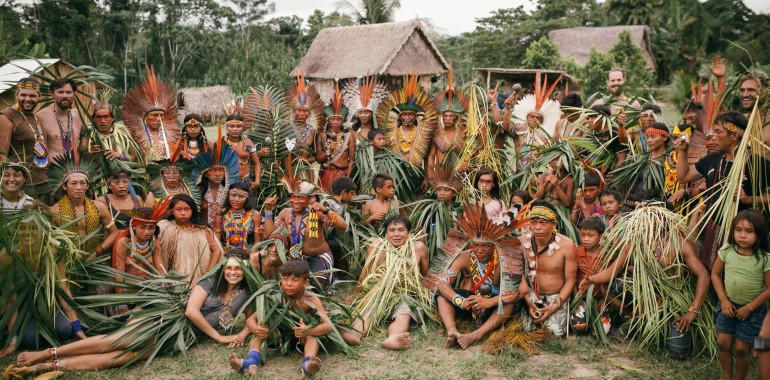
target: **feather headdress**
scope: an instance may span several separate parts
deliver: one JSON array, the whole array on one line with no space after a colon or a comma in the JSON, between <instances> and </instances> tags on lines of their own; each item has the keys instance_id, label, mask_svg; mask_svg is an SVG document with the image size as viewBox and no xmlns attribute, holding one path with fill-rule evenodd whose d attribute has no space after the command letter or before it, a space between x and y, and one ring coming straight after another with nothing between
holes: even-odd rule
<instances>
[{"instance_id":1,"label":"feather headdress","mask_svg":"<svg viewBox=\"0 0 770 380\"><path fill-rule=\"evenodd\" d=\"M339 82L335 80L335 91L331 100L328 106L324 107L324 114L326 118L333 116L341 116L344 120L347 119L348 113L348 107L344 106L343 97L340 91Z\"/></svg>"},{"instance_id":2,"label":"feather headdress","mask_svg":"<svg viewBox=\"0 0 770 380\"><path fill-rule=\"evenodd\" d=\"M325 119L323 113L324 103L315 87L306 83L304 73L300 73L296 78L298 83L288 89L284 99L293 109L303 108L310 110L310 115L306 122L315 129L319 129L324 125Z\"/></svg>"},{"instance_id":3,"label":"feather headdress","mask_svg":"<svg viewBox=\"0 0 770 380\"><path fill-rule=\"evenodd\" d=\"M446 90L436 95L436 102L438 111L441 113L449 111L459 115L465 114L468 109L469 99L467 95L453 87L453 65L450 63L447 80L447 86Z\"/></svg>"},{"instance_id":4,"label":"feather headdress","mask_svg":"<svg viewBox=\"0 0 770 380\"><path fill-rule=\"evenodd\" d=\"M427 184L431 189L435 189L439 187L445 187L453 190L458 195L463 186L461 178L455 175L456 172L450 167L445 165L437 165L426 172Z\"/></svg>"},{"instance_id":5,"label":"feather headdress","mask_svg":"<svg viewBox=\"0 0 770 380\"><path fill-rule=\"evenodd\" d=\"M176 116L175 94L171 85L162 81L155 75L154 68L150 66L146 66L147 75L140 85L129 92L123 102L122 113L124 121L135 141L139 144L149 161L154 161L170 157L171 151L170 147L180 140L181 132L177 125ZM145 117L149 112L162 112L162 124L160 132L166 135L161 137L161 141L153 141L145 121ZM157 144L164 144L164 155L155 154Z\"/></svg>"},{"instance_id":6,"label":"feather headdress","mask_svg":"<svg viewBox=\"0 0 770 380\"><path fill-rule=\"evenodd\" d=\"M377 112L377 121L379 128L385 129L392 150L399 153L411 163L416 166L421 167L428 150L433 133L437 126L438 114L434 100L424 91L420 88L416 71L411 75L404 78L404 88L391 92L386 100L379 105ZM416 113L416 122L412 136L399 137L400 127L399 115L407 111Z\"/></svg>"},{"instance_id":7,"label":"feather headdress","mask_svg":"<svg viewBox=\"0 0 770 380\"><path fill-rule=\"evenodd\" d=\"M70 153L57 156L52 159L52 164L48 170L48 177L49 183L53 185L52 190L55 197L59 197L63 192L62 185L75 176L84 176L89 184L89 186L92 190L101 187L105 182L105 174L101 166L91 155L83 153L75 154Z\"/></svg>"},{"instance_id":8,"label":"feather headdress","mask_svg":"<svg viewBox=\"0 0 770 380\"><path fill-rule=\"evenodd\" d=\"M536 74L534 94L530 94L525 96L515 105L512 113L518 123L527 123L527 116L533 113L539 114L543 120L540 125L549 135L553 135L557 123L561 115L560 106L558 102L550 99L551 95L562 78L561 74L549 88L547 75L541 84L541 73L537 70Z\"/></svg>"},{"instance_id":9,"label":"feather headdress","mask_svg":"<svg viewBox=\"0 0 770 380\"><path fill-rule=\"evenodd\" d=\"M227 188L232 184L240 182L239 172L240 166L237 154L231 146L223 141L222 136L222 127L219 123L217 142L212 151L208 151L197 155L192 161L194 167L191 173L196 185L200 185L207 171L213 168L225 168L224 187Z\"/></svg>"},{"instance_id":10,"label":"feather headdress","mask_svg":"<svg viewBox=\"0 0 770 380\"><path fill-rule=\"evenodd\" d=\"M375 112L380 103L388 97L388 93L387 88L384 83L377 81L375 77L367 75L363 79L355 81L348 81L343 88L343 103L350 109L351 115L356 115L359 109L364 109Z\"/></svg>"},{"instance_id":11,"label":"feather headdress","mask_svg":"<svg viewBox=\"0 0 770 380\"><path fill-rule=\"evenodd\" d=\"M507 225L496 224L493 220L489 219L483 205L479 203L472 204L466 203L463 208L463 215L455 220L455 225L456 229L467 241L480 242L488 242L497 245L507 238L515 238L510 234L517 229L521 228L526 222L524 218L525 212L520 212L515 220L511 223Z\"/></svg>"}]
</instances>

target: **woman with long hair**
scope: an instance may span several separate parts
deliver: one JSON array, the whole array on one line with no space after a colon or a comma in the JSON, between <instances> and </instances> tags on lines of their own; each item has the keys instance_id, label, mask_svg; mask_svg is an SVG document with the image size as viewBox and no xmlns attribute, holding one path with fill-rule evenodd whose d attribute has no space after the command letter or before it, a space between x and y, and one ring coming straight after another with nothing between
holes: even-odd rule
<instances>
[{"instance_id":1,"label":"woman with long hair","mask_svg":"<svg viewBox=\"0 0 770 380\"><path fill-rule=\"evenodd\" d=\"M226 247L247 249L253 244L261 241L262 237L260 232L261 216L258 210L253 209L249 201L249 186L243 183L229 185L229 187L222 217L222 226L221 226L223 242Z\"/></svg>"}]
</instances>

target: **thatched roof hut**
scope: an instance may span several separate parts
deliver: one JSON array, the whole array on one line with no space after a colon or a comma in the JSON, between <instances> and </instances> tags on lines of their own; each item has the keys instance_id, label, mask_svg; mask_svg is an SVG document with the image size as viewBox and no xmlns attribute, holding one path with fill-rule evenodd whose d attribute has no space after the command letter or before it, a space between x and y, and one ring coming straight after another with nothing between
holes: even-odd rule
<instances>
[{"instance_id":1,"label":"thatched roof hut","mask_svg":"<svg viewBox=\"0 0 770 380\"><path fill-rule=\"evenodd\" d=\"M416 70L424 87L429 87L431 77L446 74L449 65L424 30L419 19L410 21L365 25L329 28L322 29L317 35L308 51L299 64L292 72L292 77L302 72L315 84L324 99L328 99L333 91L333 81L362 77L366 75L377 75L392 88L401 86L402 77Z\"/></svg>"},{"instance_id":2,"label":"thatched roof hut","mask_svg":"<svg viewBox=\"0 0 770 380\"><path fill-rule=\"evenodd\" d=\"M200 115L204 119L212 121L225 118L227 115L224 106L229 105L234 95L228 86L221 85L219 86L188 88L180 89L177 93L177 115L180 121L188 114L193 113Z\"/></svg>"},{"instance_id":3,"label":"thatched roof hut","mask_svg":"<svg viewBox=\"0 0 770 380\"><path fill-rule=\"evenodd\" d=\"M645 25L621 25L617 26L597 27L581 27L553 30L547 35L557 46L562 57L567 59L572 58L579 64L585 64L590 55L591 49L595 48L598 52L605 53L618 41L618 35L623 31L629 31L633 43L640 47L647 63L648 68L655 69L656 64L651 49L651 32L649 27Z\"/></svg>"}]
</instances>

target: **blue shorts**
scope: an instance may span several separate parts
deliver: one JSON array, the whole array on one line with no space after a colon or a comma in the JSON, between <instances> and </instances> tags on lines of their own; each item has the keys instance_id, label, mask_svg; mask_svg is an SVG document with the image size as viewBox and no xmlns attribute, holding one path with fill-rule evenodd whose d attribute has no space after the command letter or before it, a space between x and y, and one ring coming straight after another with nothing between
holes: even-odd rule
<instances>
[{"instance_id":1,"label":"blue shorts","mask_svg":"<svg viewBox=\"0 0 770 380\"><path fill-rule=\"evenodd\" d=\"M753 345L753 339L758 335L764 319L768 311L766 303L760 307L755 309L745 320L740 320L736 318L727 317L722 314L721 302L717 307L716 332L733 335L738 339ZM735 305L735 310L739 309L742 305Z\"/></svg>"}]
</instances>

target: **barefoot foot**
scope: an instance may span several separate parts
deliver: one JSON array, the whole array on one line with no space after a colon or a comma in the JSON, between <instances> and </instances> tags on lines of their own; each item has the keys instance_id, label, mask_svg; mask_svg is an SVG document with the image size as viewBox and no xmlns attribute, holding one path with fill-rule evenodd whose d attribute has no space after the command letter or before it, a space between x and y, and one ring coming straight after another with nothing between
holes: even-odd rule
<instances>
[{"instance_id":1,"label":"barefoot foot","mask_svg":"<svg viewBox=\"0 0 770 380\"><path fill-rule=\"evenodd\" d=\"M320 370L322 364L320 358L313 356L308 360L306 364L304 364L303 378L308 378L312 376Z\"/></svg>"},{"instance_id":2,"label":"barefoot foot","mask_svg":"<svg viewBox=\"0 0 770 380\"><path fill-rule=\"evenodd\" d=\"M351 346L359 346L362 342L361 337L356 331L341 330L340 335L347 344Z\"/></svg>"},{"instance_id":3,"label":"barefoot foot","mask_svg":"<svg viewBox=\"0 0 770 380\"><path fill-rule=\"evenodd\" d=\"M381 344L384 348L392 350L400 350L408 348L411 346L411 336L409 332L404 332L389 337L384 341Z\"/></svg>"},{"instance_id":4,"label":"barefoot foot","mask_svg":"<svg viewBox=\"0 0 770 380\"><path fill-rule=\"evenodd\" d=\"M50 349L45 349L47 350L24 352L20 353L17 357L16 364L19 366L28 366L45 361L51 358Z\"/></svg>"},{"instance_id":5,"label":"barefoot foot","mask_svg":"<svg viewBox=\"0 0 770 380\"><path fill-rule=\"evenodd\" d=\"M445 342L445 346L446 348L450 348L456 346L458 342L457 343L458 332L456 331L448 331L447 334Z\"/></svg>"},{"instance_id":6,"label":"barefoot foot","mask_svg":"<svg viewBox=\"0 0 770 380\"><path fill-rule=\"evenodd\" d=\"M477 337L475 333L471 333L467 334L457 334L457 341L460 346L464 350L468 348L477 342L479 338Z\"/></svg>"}]
</instances>

